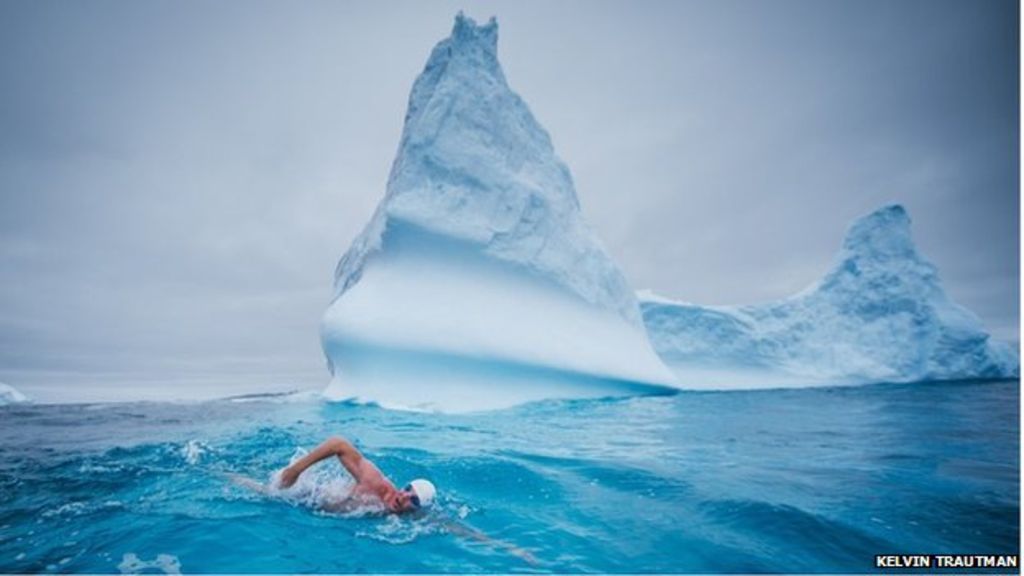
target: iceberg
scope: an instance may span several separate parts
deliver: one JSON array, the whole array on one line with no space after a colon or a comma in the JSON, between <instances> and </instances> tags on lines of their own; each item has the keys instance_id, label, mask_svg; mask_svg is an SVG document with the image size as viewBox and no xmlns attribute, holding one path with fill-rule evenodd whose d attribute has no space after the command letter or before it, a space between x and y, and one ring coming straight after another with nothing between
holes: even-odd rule
<instances>
[{"instance_id":1,"label":"iceberg","mask_svg":"<svg viewBox=\"0 0 1024 576\"><path fill-rule=\"evenodd\" d=\"M412 409L455 411L494 409L537 399L605 396L664 390L675 378L655 353L648 340L634 292L584 220L569 170L555 153L548 133L539 125L522 99L509 88L497 57L497 22L478 25L460 12L450 36L436 45L411 91L403 132L384 196L368 224L341 259L335 273L335 295L321 323L321 341L332 379L323 394L330 400L350 399Z\"/></svg>"},{"instance_id":2,"label":"iceberg","mask_svg":"<svg viewBox=\"0 0 1024 576\"><path fill-rule=\"evenodd\" d=\"M29 402L29 398L11 386L4 383L0 382L0 406Z\"/></svg>"},{"instance_id":3,"label":"iceberg","mask_svg":"<svg viewBox=\"0 0 1024 576\"><path fill-rule=\"evenodd\" d=\"M975 314L951 301L942 287L936 267L918 253L911 236L909 215L901 205L888 205L852 223L832 268L820 281L793 296L780 301L746 306L706 306L669 300L647 291L639 293L643 318L656 351L676 373L683 388L747 388L829 384L1008 378L1019 376L1019 353L1006 343L992 340Z\"/></svg>"}]
</instances>

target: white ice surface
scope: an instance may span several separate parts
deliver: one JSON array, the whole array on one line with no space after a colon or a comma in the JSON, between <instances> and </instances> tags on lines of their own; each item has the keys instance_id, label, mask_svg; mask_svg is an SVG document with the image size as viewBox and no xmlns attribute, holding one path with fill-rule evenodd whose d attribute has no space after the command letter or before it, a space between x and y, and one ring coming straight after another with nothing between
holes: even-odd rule
<instances>
[{"instance_id":1,"label":"white ice surface","mask_svg":"<svg viewBox=\"0 0 1024 576\"><path fill-rule=\"evenodd\" d=\"M333 399L352 397L394 406L453 411L497 408L539 398L601 396L633 391L643 383L671 385L674 379L652 350L643 331L623 321L617 313L589 304L558 285L482 255L447 244L430 249L419 235L411 251L395 246L377 256L358 282L328 309L321 328L325 351L335 366L335 381L326 392ZM596 382L601 379L620 381L614 384Z\"/></svg>"}]
</instances>

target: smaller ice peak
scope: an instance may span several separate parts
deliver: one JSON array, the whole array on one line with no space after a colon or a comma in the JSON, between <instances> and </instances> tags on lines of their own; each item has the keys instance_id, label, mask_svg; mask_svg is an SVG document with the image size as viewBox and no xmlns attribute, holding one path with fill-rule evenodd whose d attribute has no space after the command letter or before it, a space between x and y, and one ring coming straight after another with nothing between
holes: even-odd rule
<instances>
[{"instance_id":1,"label":"smaller ice peak","mask_svg":"<svg viewBox=\"0 0 1024 576\"><path fill-rule=\"evenodd\" d=\"M829 272L817 283L800 293L796 297L810 296L816 292L834 293L853 302L855 293L875 301L895 301L900 297L926 301L947 301L936 267L918 252L912 237L910 216L902 205L892 203L854 221L848 229L841 248Z\"/></svg>"},{"instance_id":2,"label":"smaller ice peak","mask_svg":"<svg viewBox=\"0 0 1024 576\"><path fill-rule=\"evenodd\" d=\"M19 391L11 386L7 384L0 382L0 406L23 403L29 402L29 398Z\"/></svg>"},{"instance_id":3,"label":"smaller ice peak","mask_svg":"<svg viewBox=\"0 0 1024 576\"><path fill-rule=\"evenodd\" d=\"M944 290L936 267L917 251L911 235L910 218L904 207L890 204L854 221L830 270L816 283L800 293L778 301L738 306L705 306L673 301L646 293L639 295L644 321L656 352L675 370L684 387L734 381L736 387L758 385L758 377L777 385L795 385L1005 378L1019 376L1019 354L1013 346L992 339L975 313L955 303Z\"/></svg>"},{"instance_id":4,"label":"smaller ice peak","mask_svg":"<svg viewBox=\"0 0 1024 576\"><path fill-rule=\"evenodd\" d=\"M856 220L848 229L843 245L843 250L853 256L874 260L886 261L895 259L918 258L916 250L911 234L911 219L905 208L899 204L890 204Z\"/></svg>"}]
</instances>

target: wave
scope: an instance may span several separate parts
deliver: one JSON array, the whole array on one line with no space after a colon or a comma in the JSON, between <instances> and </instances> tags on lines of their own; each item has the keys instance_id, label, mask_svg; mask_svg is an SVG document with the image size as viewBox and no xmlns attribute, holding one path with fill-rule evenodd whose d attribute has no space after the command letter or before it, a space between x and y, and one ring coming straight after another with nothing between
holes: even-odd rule
<instances>
[{"instance_id":1,"label":"wave","mask_svg":"<svg viewBox=\"0 0 1024 576\"><path fill-rule=\"evenodd\" d=\"M786 562L772 569L788 572L813 572L828 571L830 566L843 567L866 564L875 553L900 549L895 542L824 514L784 504L745 499L725 499L700 502L698 509L709 522L736 535L750 547L758 549L767 557L772 557L774 549ZM805 553L800 557L786 555L784 551L792 549L793 542L799 542Z\"/></svg>"}]
</instances>

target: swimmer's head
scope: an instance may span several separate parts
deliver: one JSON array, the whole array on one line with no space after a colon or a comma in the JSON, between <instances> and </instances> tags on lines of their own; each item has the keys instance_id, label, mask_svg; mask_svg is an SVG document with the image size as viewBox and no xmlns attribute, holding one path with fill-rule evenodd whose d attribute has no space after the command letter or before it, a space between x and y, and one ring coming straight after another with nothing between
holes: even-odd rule
<instances>
[{"instance_id":1,"label":"swimmer's head","mask_svg":"<svg viewBox=\"0 0 1024 576\"><path fill-rule=\"evenodd\" d=\"M417 509L430 506L434 501L436 494L436 488L430 481L423 479L417 479L409 483L402 491L407 497L411 509Z\"/></svg>"}]
</instances>

